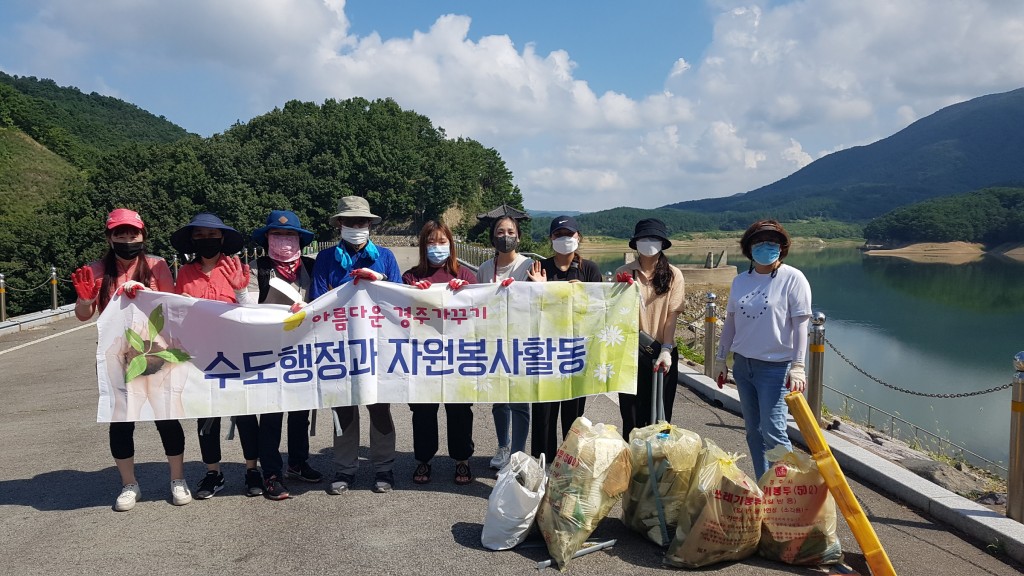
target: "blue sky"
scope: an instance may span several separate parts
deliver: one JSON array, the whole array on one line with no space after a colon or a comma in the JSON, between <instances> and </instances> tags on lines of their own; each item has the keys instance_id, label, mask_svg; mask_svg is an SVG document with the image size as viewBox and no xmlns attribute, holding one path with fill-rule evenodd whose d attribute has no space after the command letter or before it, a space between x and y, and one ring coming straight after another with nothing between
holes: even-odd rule
<instances>
[{"instance_id":1,"label":"blue sky","mask_svg":"<svg viewBox=\"0 0 1024 576\"><path fill-rule=\"evenodd\" d=\"M426 115L449 135L471 137L502 154L531 209L589 211L621 206L653 208L678 201L735 194L774 182L827 153L876 141L945 106L971 98L1024 86L1024 2L955 0L676 1L660 0L632 4L575 0L540 2L313 0L135 0L6 0L0 23L0 71L35 76L121 98L202 135L214 134L295 99L394 98L402 107Z\"/></svg>"}]
</instances>

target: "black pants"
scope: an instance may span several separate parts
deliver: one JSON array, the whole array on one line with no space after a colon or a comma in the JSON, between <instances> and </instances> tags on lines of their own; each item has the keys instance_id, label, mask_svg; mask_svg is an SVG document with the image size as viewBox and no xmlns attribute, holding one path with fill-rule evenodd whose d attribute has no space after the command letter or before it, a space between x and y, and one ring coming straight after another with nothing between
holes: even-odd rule
<instances>
[{"instance_id":1,"label":"black pants","mask_svg":"<svg viewBox=\"0 0 1024 576\"><path fill-rule=\"evenodd\" d=\"M552 462L559 446L566 436L576 418L583 415L585 407L586 397L581 397L568 400L552 402L541 402L532 404L531 431L531 453L534 458L539 457L541 453L545 454L547 462ZM561 412L561 438L557 434L557 425L559 418Z\"/></svg>"},{"instance_id":2,"label":"black pants","mask_svg":"<svg viewBox=\"0 0 1024 576\"><path fill-rule=\"evenodd\" d=\"M653 394L654 374L652 367L653 362L650 358L640 355L637 376L637 395L619 393L619 407L622 420L622 436L628 443L630 432L636 428L640 428L653 424L650 418ZM665 420L671 422L673 405L678 381L678 349L672 349L672 368L664 376L663 400L664 404Z\"/></svg>"},{"instance_id":3,"label":"black pants","mask_svg":"<svg viewBox=\"0 0 1024 576\"><path fill-rule=\"evenodd\" d=\"M456 461L468 460L472 456L475 446L472 437L473 419L472 404L462 403L444 403L447 422L447 442L449 455ZM439 446L439 435L438 418L439 404L410 404L412 419L414 455L418 462L429 462L437 453Z\"/></svg>"},{"instance_id":4,"label":"black pants","mask_svg":"<svg viewBox=\"0 0 1024 576\"><path fill-rule=\"evenodd\" d=\"M134 441L135 422L111 422L109 428L109 443L112 456L116 459L122 459L133 458L135 454ZM155 424L161 439L166 456L177 456L183 454L185 446L184 430L178 420L156 420Z\"/></svg>"},{"instance_id":5,"label":"black pants","mask_svg":"<svg viewBox=\"0 0 1024 576\"><path fill-rule=\"evenodd\" d=\"M281 478L283 463L280 448L283 418L284 413L270 413L259 416L259 429L258 433L259 457L264 477L268 478L275 475ZM309 456L309 410L301 410L288 412L288 424L287 437L289 466L296 467L306 462Z\"/></svg>"},{"instance_id":6,"label":"black pants","mask_svg":"<svg viewBox=\"0 0 1024 576\"><path fill-rule=\"evenodd\" d=\"M203 462L207 464L215 464L221 461L220 427L221 417L211 419L201 418L197 420L197 425L200 449ZM245 460L257 460L259 456L259 423L256 415L235 416L236 427ZM203 428L207 420L213 420L210 430L207 434L203 434Z\"/></svg>"}]
</instances>

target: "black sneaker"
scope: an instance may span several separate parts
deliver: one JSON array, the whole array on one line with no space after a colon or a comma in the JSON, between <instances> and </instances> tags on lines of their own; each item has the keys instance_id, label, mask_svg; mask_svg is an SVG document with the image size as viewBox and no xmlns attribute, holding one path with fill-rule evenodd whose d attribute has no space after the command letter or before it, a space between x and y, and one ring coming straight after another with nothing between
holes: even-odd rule
<instances>
[{"instance_id":1,"label":"black sneaker","mask_svg":"<svg viewBox=\"0 0 1024 576\"><path fill-rule=\"evenodd\" d=\"M392 491L394 486L394 476L392 471L386 472L378 472L375 476L375 483L373 489L374 492L379 493L384 493Z\"/></svg>"},{"instance_id":2,"label":"black sneaker","mask_svg":"<svg viewBox=\"0 0 1024 576\"><path fill-rule=\"evenodd\" d=\"M245 477L246 495L250 497L258 496L263 494L263 482L262 477L258 469L254 468L250 468L246 470Z\"/></svg>"},{"instance_id":3,"label":"black sneaker","mask_svg":"<svg viewBox=\"0 0 1024 576\"><path fill-rule=\"evenodd\" d=\"M303 462L300 466L289 466L287 470L287 475L288 477L297 479L305 482L314 483L320 482L323 478L322 473L309 466L307 462Z\"/></svg>"},{"instance_id":4,"label":"black sneaker","mask_svg":"<svg viewBox=\"0 0 1024 576\"><path fill-rule=\"evenodd\" d=\"M286 486L280 481L276 475L273 475L265 480L264 485L263 494L265 498L273 500L282 500L290 498L290 494Z\"/></svg>"},{"instance_id":5,"label":"black sneaker","mask_svg":"<svg viewBox=\"0 0 1024 576\"><path fill-rule=\"evenodd\" d=\"M224 487L225 483L223 474L217 471L209 470L200 481L194 495L195 499L207 499L211 498Z\"/></svg>"}]
</instances>

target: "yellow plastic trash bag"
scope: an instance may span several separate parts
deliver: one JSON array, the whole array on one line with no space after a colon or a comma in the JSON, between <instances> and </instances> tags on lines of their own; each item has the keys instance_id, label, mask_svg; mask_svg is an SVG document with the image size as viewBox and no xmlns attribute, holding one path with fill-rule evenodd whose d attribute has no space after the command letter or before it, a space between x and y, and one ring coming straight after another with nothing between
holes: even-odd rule
<instances>
[{"instance_id":1,"label":"yellow plastic trash bag","mask_svg":"<svg viewBox=\"0 0 1024 576\"><path fill-rule=\"evenodd\" d=\"M675 536L666 553L665 564L678 567L696 568L724 561L740 560L753 554L757 549L763 516L762 494L756 483L737 467L736 462L740 455L726 453L710 440L705 438L686 500L685 509L681 512Z\"/></svg>"},{"instance_id":2,"label":"yellow plastic trash bag","mask_svg":"<svg viewBox=\"0 0 1024 576\"><path fill-rule=\"evenodd\" d=\"M586 417L579 417L573 424L565 440L558 450L550 469L546 491L537 514L537 524L541 531L549 552L559 569L564 569L567 562L577 552L599 523L621 497L628 484L631 472L628 447L614 425L592 424Z\"/></svg>"},{"instance_id":3,"label":"yellow plastic trash bag","mask_svg":"<svg viewBox=\"0 0 1024 576\"><path fill-rule=\"evenodd\" d=\"M657 424L635 429L631 432L629 445L632 468L632 475L629 487L623 497L623 522L630 528L644 535L656 544L667 546L674 535L680 511L686 499L695 465L701 449L701 440L698 434L661 421Z\"/></svg>"},{"instance_id":4,"label":"yellow plastic trash bag","mask_svg":"<svg viewBox=\"0 0 1024 576\"><path fill-rule=\"evenodd\" d=\"M769 461L775 462L760 479L759 485L764 495L764 519L758 551L762 557L797 565L811 565L834 564L842 561L843 555L837 532L837 516L836 505L813 459L807 455L790 451L780 446L767 453Z\"/></svg>"}]
</instances>

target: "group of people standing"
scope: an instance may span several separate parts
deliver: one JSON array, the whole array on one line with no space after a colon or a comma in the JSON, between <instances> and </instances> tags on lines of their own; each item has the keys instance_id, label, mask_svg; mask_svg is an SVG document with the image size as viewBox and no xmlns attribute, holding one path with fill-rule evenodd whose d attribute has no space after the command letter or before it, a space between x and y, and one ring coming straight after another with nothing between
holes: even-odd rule
<instances>
[{"instance_id":1,"label":"group of people standing","mask_svg":"<svg viewBox=\"0 0 1024 576\"><path fill-rule=\"evenodd\" d=\"M256 293L250 292L251 270L237 258L245 237L211 213L200 213L170 237L172 245L179 253L196 255L173 279L165 260L145 253L146 227L138 213L121 207L109 213L106 224L107 253L102 259L77 269L72 276L78 298L74 312L80 320L88 320L120 291L131 297L141 288L239 304L276 303L301 308L269 288L272 277L290 284L306 303L352 280L401 282L424 290L438 284L454 292L471 283L551 282L601 282L598 265L580 255L581 231L572 216L558 216L550 223L549 240L554 256L537 261L520 253L520 221L511 215L490 221L489 236L496 253L474 273L459 263L453 233L445 223L429 221L420 230L418 263L403 274L392 251L372 241L370 228L381 221L362 196L343 197L329 223L341 231L339 244L310 258L301 252L315 238L291 211L275 210L250 237L267 252L254 261ZM810 289L799 270L780 264L789 249L789 236L777 221L761 221L753 225L740 241L744 254L751 258L751 269L735 280L717 363L724 378L726 354L734 352L736 377L747 426L747 437L758 473L763 473L764 452L778 444L789 445L783 416L779 431L778 410L789 378L795 391L803 388L803 353L810 310ZM636 285L641 301L639 328L660 343L655 356L641 359L636 394L618 395L624 435L650 423L653 373L664 372L664 416L671 422L678 367L675 332L685 293L683 274L663 253L671 246L668 229L658 218L638 221L629 244L638 257L617 270L616 280ZM285 469L280 449L284 413L234 416L245 462L245 494L279 500L289 498L285 477L316 484L324 476L308 464L310 410L288 412L288 465ZM551 461L574 420L585 412L585 397L561 401L530 403L494 403L491 409L499 446L489 466L500 470L515 451L526 451L527 435L531 436L530 454ZM327 492L341 495L353 486L358 466L360 415L359 406L334 407L333 478ZM396 434L390 404L380 403L366 406L369 417L369 459L374 469L374 492L390 492L395 485ZM415 468L411 481L424 485L432 480L432 461L439 449L438 404L411 403ZM472 404L445 403L449 455L455 462L454 483L468 485L475 479L468 461L474 453ZM134 422L113 422L109 428L110 448L123 484L113 509L130 510L142 494L134 472ZM207 471L195 487L195 499L209 499L226 485L221 469L220 418L197 419L198 441ZM179 420L155 420L170 467L172 504L185 505L194 497L184 478L184 432ZM774 261L764 247L774 245Z\"/></svg>"}]
</instances>

